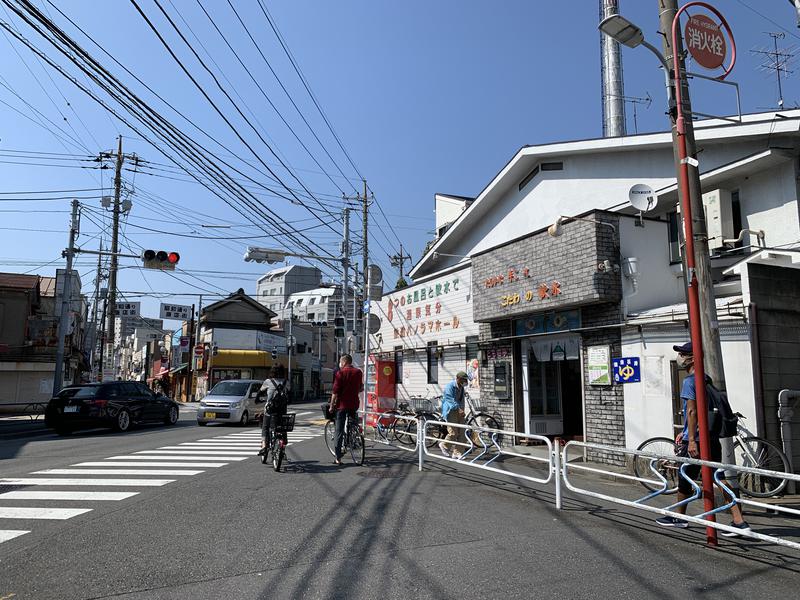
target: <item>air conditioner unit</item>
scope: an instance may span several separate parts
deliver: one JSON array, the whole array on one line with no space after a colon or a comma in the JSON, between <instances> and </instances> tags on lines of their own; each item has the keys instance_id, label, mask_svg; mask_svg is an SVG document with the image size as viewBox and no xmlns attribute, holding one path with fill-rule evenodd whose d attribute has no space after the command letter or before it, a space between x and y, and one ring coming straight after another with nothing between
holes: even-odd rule
<instances>
[{"instance_id":1,"label":"air conditioner unit","mask_svg":"<svg viewBox=\"0 0 800 600\"><path fill-rule=\"evenodd\" d=\"M723 248L723 239L734 239L733 211L732 207L731 192L721 188L705 193L702 197L707 227L709 250Z\"/></svg>"}]
</instances>

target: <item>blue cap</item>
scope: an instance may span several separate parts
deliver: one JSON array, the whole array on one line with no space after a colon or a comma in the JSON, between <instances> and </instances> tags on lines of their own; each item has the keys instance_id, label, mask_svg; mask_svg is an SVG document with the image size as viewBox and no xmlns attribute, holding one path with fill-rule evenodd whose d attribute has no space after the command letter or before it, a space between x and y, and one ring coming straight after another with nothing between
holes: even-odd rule
<instances>
[{"instance_id":1,"label":"blue cap","mask_svg":"<svg viewBox=\"0 0 800 600\"><path fill-rule=\"evenodd\" d=\"M673 346L673 350L681 354L693 354L693 349L692 342L690 341L682 345L677 345Z\"/></svg>"}]
</instances>

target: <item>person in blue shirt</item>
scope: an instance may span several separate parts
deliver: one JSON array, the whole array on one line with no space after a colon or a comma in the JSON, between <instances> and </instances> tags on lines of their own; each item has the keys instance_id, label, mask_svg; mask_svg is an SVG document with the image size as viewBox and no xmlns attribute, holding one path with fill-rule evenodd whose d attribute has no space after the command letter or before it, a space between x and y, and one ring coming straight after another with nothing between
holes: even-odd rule
<instances>
[{"instance_id":1,"label":"person in blue shirt","mask_svg":"<svg viewBox=\"0 0 800 600\"><path fill-rule=\"evenodd\" d=\"M700 458L699 447L699 435L697 413L695 373L692 341L682 345L672 347L678 353L677 362L680 367L685 368L688 374L683 382L680 396L682 400L684 420L683 430L676 438L676 454L683 457ZM734 504L730 510L733 520L730 526L743 531L749 531L750 527L742 516L741 510L738 504ZM722 462L722 451L719 437L709 436L710 454L709 459L713 462ZM691 496L693 491L691 484L686 478L680 476L678 480L678 492L677 497L679 502ZM685 528L689 526L688 521L670 516L666 516L655 520L660 525L666 527ZM698 465L690 465L685 470L688 477L696 480L702 468ZM674 507L675 512L685 515L687 504ZM727 537L737 537L737 533L724 531L720 534Z\"/></svg>"},{"instance_id":2,"label":"person in blue shirt","mask_svg":"<svg viewBox=\"0 0 800 600\"><path fill-rule=\"evenodd\" d=\"M467 373L459 371L454 379L444 389L442 400L442 416L444 421L455 424L463 424L465 413L465 387L468 381ZM444 441L440 442L439 446L444 456L455 458L460 458L462 454L457 445L452 443L464 437L462 428L448 426L448 433Z\"/></svg>"}]
</instances>

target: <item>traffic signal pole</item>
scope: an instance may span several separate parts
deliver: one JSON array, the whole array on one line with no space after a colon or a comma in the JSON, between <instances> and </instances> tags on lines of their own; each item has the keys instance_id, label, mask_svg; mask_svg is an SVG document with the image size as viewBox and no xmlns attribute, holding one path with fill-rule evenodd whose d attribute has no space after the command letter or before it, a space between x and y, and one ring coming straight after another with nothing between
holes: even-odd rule
<instances>
[{"instance_id":1,"label":"traffic signal pole","mask_svg":"<svg viewBox=\"0 0 800 600\"><path fill-rule=\"evenodd\" d=\"M73 199L72 206L68 247L65 251L66 263L65 275L62 287L62 299L57 327L57 345L53 386L53 396L57 395L63 385L64 360L65 356L65 340L67 333L67 326L72 290L72 273L73 259L75 252L75 241L79 231L79 200Z\"/></svg>"}]
</instances>

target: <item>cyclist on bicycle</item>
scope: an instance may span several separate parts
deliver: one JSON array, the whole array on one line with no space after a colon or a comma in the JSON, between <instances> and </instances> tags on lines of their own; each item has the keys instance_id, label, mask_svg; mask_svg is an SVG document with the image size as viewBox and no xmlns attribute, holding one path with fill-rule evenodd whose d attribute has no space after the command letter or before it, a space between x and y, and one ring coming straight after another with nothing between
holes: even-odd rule
<instances>
[{"instance_id":1,"label":"cyclist on bicycle","mask_svg":"<svg viewBox=\"0 0 800 600\"><path fill-rule=\"evenodd\" d=\"M265 397L265 408L262 423L262 435L260 455L264 455L270 447L276 417L287 413L288 403L288 386L285 376L285 371L283 365L278 365L271 368L270 378L264 381L258 393L259 398Z\"/></svg>"},{"instance_id":2,"label":"cyclist on bicycle","mask_svg":"<svg viewBox=\"0 0 800 600\"><path fill-rule=\"evenodd\" d=\"M336 438L334 464L341 465L342 448L344 439L345 426L347 418L357 419L357 411L360 403L359 394L363 389L363 372L352 365L352 355L344 354L339 361L340 369L335 375L330 403L330 410L336 412L336 426L335 430Z\"/></svg>"}]
</instances>

